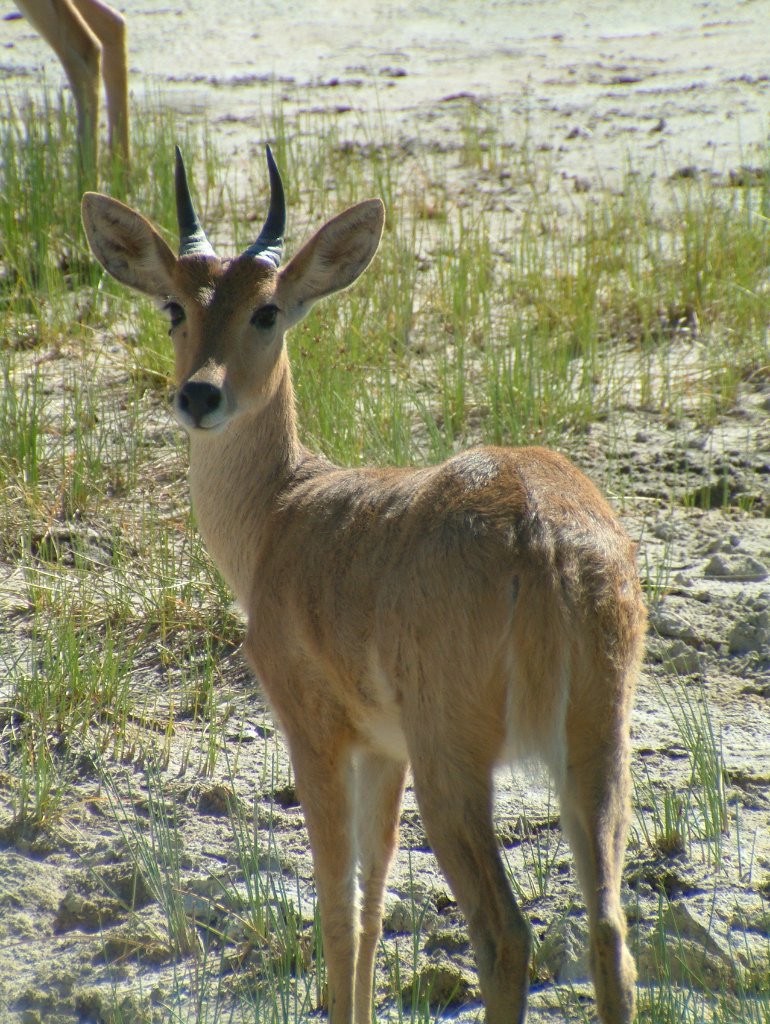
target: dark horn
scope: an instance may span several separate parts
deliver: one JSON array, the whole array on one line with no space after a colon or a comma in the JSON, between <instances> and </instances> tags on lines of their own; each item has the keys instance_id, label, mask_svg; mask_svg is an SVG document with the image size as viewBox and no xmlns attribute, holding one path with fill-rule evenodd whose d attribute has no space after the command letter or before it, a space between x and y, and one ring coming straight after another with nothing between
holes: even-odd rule
<instances>
[{"instance_id":1,"label":"dark horn","mask_svg":"<svg viewBox=\"0 0 770 1024\"><path fill-rule=\"evenodd\" d=\"M208 256L217 257L206 236L195 212L190 193L184 164L180 148L176 146L176 168L175 179L177 214L179 229L179 257L192 255L199 256Z\"/></svg>"},{"instance_id":2,"label":"dark horn","mask_svg":"<svg viewBox=\"0 0 770 1024\"><path fill-rule=\"evenodd\" d=\"M270 182L270 205L268 215L261 232L255 243L246 250L245 254L267 261L276 268L280 266L283 250L283 239L286 221L286 211L285 196L281 177L268 144L266 151Z\"/></svg>"}]
</instances>

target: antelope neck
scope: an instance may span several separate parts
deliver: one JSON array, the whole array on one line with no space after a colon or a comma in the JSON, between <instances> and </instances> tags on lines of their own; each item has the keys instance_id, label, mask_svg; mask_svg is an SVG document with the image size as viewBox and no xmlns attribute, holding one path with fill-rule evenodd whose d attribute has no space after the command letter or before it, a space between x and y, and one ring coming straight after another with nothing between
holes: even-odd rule
<instances>
[{"instance_id":1,"label":"antelope neck","mask_svg":"<svg viewBox=\"0 0 770 1024\"><path fill-rule=\"evenodd\" d=\"M193 505L200 529L208 548L240 603L247 606L263 536L278 493L307 454L297 436L293 389L289 368L286 362L274 394L265 406L254 413L245 412L237 415L219 431L195 431L190 434L190 486Z\"/></svg>"}]
</instances>

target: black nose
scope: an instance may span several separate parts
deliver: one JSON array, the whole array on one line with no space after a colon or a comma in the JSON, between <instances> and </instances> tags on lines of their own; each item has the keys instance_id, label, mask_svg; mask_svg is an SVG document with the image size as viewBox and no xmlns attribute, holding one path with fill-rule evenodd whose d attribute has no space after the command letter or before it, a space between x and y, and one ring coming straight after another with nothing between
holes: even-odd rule
<instances>
[{"instance_id":1,"label":"black nose","mask_svg":"<svg viewBox=\"0 0 770 1024\"><path fill-rule=\"evenodd\" d=\"M205 417L218 409L222 400L222 392L220 388L207 382L189 381L180 389L177 398L177 403L181 412L197 426L204 425Z\"/></svg>"}]
</instances>

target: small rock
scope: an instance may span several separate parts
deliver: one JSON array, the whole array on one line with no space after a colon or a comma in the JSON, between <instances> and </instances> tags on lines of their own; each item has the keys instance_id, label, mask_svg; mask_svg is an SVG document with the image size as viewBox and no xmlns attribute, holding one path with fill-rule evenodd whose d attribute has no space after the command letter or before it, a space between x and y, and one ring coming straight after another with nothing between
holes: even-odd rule
<instances>
[{"instance_id":1,"label":"small rock","mask_svg":"<svg viewBox=\"0 0 770 1024\"><path fill-rule=\"evenodd\" d=\"M402 990L401 995L402 1003L405 1008L410 1008L415 1001L421 1002L426 1001L433 1008L458 1007L467 1002L472 995L474 986L472 978L456 964L442 958L425 966L417 972Z\"/></svg>"},{"instance_id":2,"label":"small rock","mask_svg":"<svg viewBox=\"0 0 770 1024\"><path fill-rule=\"evenodd\" d=\"M51 525L42 535L32 538L31 545L32 554L41 561L60 563L67 566L91 568L111 565L115 554L112 538L99 534L96 530L69 520L67 523Z\"/></svg>"},{"instance_id":3,"label":"small rock","mask_svg":"<svg viewBox=\"0 0 770 1024\"><path fill-rule=\"evenodd\" d=\"M574 919L566 918L550 928L542 939L537 952L537 968L545 970L546 974L558 983L571 983L583 981L589 978L588 939L587 930Z\"/></svg>"},{"instance_id":4,"label":"small rock","mask_svg":"<svg viewBox=\"0 0 770 1024\"><path fill-rule=\"evenodd\" d=\"M279 874L287 870L291 870L291 858L283 858L276 852L269 850L260 852L257 861L258 867L261 872Z\"/></svg>"},{"instance_id":5,"label":"small rock","mask_svg":"<svg viewBox=\"0 0 770 1024\"><path fill-rule=\"evenodd\" d=\"M700 653L681 640L677 639L672 642L665 651L662 659L667 668L679 675L687 675L696 673L701 670L702 659Z\"/></svg>"},{"instance_id":6,"label":"small rock","mask_svg":"<svg viewBox=\"0 0 770 1024\"><path fill-rule=\"evenodd\" d=\"M450 954L460 952L468 949L469 945L469 937L463 930L457 928L453 929L443 929L433 932L428 938L425 943L425 951L432 952L436 950L442 950Z\"/></svg>"},{"instance_id":7,"label":"small rock","mask_svg":"<svg viewBox=\"0 0 770 1024\"><path fill-rule=\"evenodd\" d=\"M663 982L708 991L723 992L734 984L734 972L720 959L715 957L697 943L687 939L666 937L665 941L657 937L648 945L643 945L638 954L637 965L639 980L645 982Z\"/></svg>"},{"instance_id":8,"label":"small rock","mask_svg":"<svg viewBox=\"0 0 770 1024\"><path fill-rule=\"evenodd\" d=\"M736 623L728 637L729 652L738 655L767 650L770 646L770 612L763 610L749 615L743 620Z\"/></svg>"},{"instance_id":9,"label":"small rock","mask_svg":"<svg viewBox=\"0 0 770 1024\"><path fill-rule=\"evenodd\" d=\"M236 798L231 788L225 785L217 784L201 792L198 799L198 812L203 815L207 815L219 817L225 817L236 804Z\"/></svg>"},{"instance_id":10,"label":"small rock","mask_svg":"<svg viewBox=\"0 0 770 1024\"><path fill-rule=\"evenodd\" d=\"M171 947L160 941L153 932L142 933L134 931L130 933L126 930L116 929L102 937L101 957L107 963L132 961L139 963L157 965L167 962L173 958L174 953ZM190 951L186 942L184 952ZM185 935L179 935L177 939L185 939Z\"/></svg>"},{"instance_id":11,"label":"small rock","mask_svg":"<svg viewBox=\"0 0 770 1024\"><path fill-rule=\"evenodd\" d=\"M235 742L245 743L258 741L273 736L276 730L267 724L247 724L239 725L235 728L227 730L227 738Z\"/></svg>"},{"instance_id":12,"label":"small rock","mask_svg":"<svg viewBox=\"0 0 770 1024\"><path fill-rule=\"evenodd\" d=\"M728 951L721 946L710 929L699 921L684 903L676 901L670 903L663 915L661 923L666 933L676 937L682 937L694 940L727 965L732 967L733 961Z\"/></svg>"},{"instance_id":13,"label":"small rock","mask_svg":"<svg viewBox=\"0 0 770 1024\"><path fill-rule=\"evenodd\" d=\"M60 904L54 923L54 933L61 933L76 929L88 932L98 931L102 924L102 915L98 905L77 893L71 892L65 895Z\"/></svg>"},{"instance_id":14,"label":"small rock","mask_svg":"<svg viewBox=\"0 0 770 1024\"><path fill-rule=\"evenodd\" d=\"M741 688L740 693L743 695L756 696L765 699L770 698L770 683L764 684L750 684Z\"/></svg>"},{"instance_id":15,"label":"small rock","mask_svg":"<svg viewBox=\"0 0 770 1024\"><path fill-rule=\"evenodd\" d=\"M105 865L101 871L102 880L108 892L131 908L136 910L148 905L156 898L146 878L136 866L131 864L118 863L113 865Z\"/></svg>"},{"instance_id":16,"label":"small rock","mask_svg":"<svg viewBox=\"0 0 770 1024\"><path fill-rule=\"evenodd\" d=\"M688 590L692 588L694 584L692 577L685 572L677 572L672 578L672 583L676 585L677 588ZM707 604L711 600L711 596L710 594L705 598L693 596L698 600L705 600Z\"/></svg>"},{"instance_id":17,"label":"small rock","mask_svg":"<svg viewBox=\"0 0 770 1024\"><path fill-rule=\"evenodd\" d=\"M410 904L403 900L397 900L394 904L386 909L383 916L383 928L385 932L400 933L409 933L412 931L414 918Z\"/></svg>"},{"instance_id":18,"label":"small rock","mask_svg":"<svg viewBox=\"0 0 770 1024\"><path fill-rule=\"evenodd\" d=\"M765 168L748 166L744 165L736 169L730 169L728 177L730 186L735 187L745 187L751 185L759 186L765 184L767 180L767 172Z\"/></svg>"},{"instance_id":19,"label":"small rock","mask_svg":"<svg viewBox=\"0 0 770 1024\"><path fill-rule=\"evenodd\" d=\"M3 579L3 585L0 591L0 612L5 620L16 614L28 612L30 606L30 602L24 577L11 569L10 565L4 562L0 562L0 574Z\"/></svg>"},{"instance_id":20,"label":"small rock","mask_svg":"<svg viewBox=\"0 0 770 1024\"><path fill-rule=\"evenodd\" d=\"M736 970L729 949L715 938L713 932L695 918L685 905L672 902L663 914L651 939L640 948L637 963L640 980L651 981L666 979L668 983L684 985L707 991L725 991L736 983Z\"/></svg>"},{"instance_id":21,"label":"small rock","mask_svg":"<svg viewBox=\"0 0 770 1024\"><path fill-rule=\"evenodd\" d=\"M653 536L662 541L669 542L677 539L679 531L677 527L673 522L667 520L656 523L652 528L652 532Z\"/></svg>"},{"instance_id":22,"label":"small rock","mask_svg":"<svg viewBox=\"0 0 770 1024\"><path fill-rule=\"evenodd\" d=\"M729 582L758 582L764 580L770 575L770 570L761 562L748 554L715 554L709 561L704 570L704 575L709 578L723 580Z\"/></svg>"},{"instance_id":23,"label":"small rock","mask_svg":"<svg viewBox=\"0 0 770 1024\"><path fill-rule=\"evenodd\" d=\"M439 917L431 908L415 906L410 900L398 899L386 911L383 918L383 927L386 932L407 933L413 933L418 930L424 933L431 933L437 930L439 926Z\"/></svg>"},{"instance_id":24,"label":"small rock","mask_svg":"<svg viewBox=\"0 0 770 1024\"><path fill-rule=\"evenodd\" d=\"M194 919L197 924L210 924L218 918L219 911L212 899L193 892L185 892L182 896L182 900L184 911L188 918Z\"/></svg>"},{"instance_id":25,"label":"small rock","mask_svg":"<svg viewBox=\"0 0 770 1024\"><path fill-rule=\"evenodd\" d=\"M685 618L666 608L664 604L651 607L649 618L651 628L659 636L682 640L690 644L699 644L702 638Z\"/></svg>"},{"instance_id":26,"label":"small rock","mask_svg":"<svg viewBox=\"0 0 770 1024\"><path fill-rule=\"evenodd\" d=\"M105 995L96 990L85 990L77 993L75 1000L75 1009L79 1020L87 1024L101 1023L108 1024L116 1024L116 1022L130 1021L134 1024L143 1024L152 1018L146 999L138 995L127 993L120 998L116 992Z\"/></svg>"},{"instance_id":27,"label":"small rock","mask_svg":"<svg viewBox=\"0 0 770 1024\"><path fill-rule=\"evenodd\" d=\"M697 167L693 165L687 165L679 168L674 171L671 176L672 179L693 179L697 177L699 172Z\"/></svg>"},{"instance_id":28,"label":"small rock","mask_svg":"<svg viewBox=\"0 0 770 1024\"><path fill-rule=\"evenodd\" d=\"M731 929L735 929L743 931L752 931L762 935L766 935L770 934L770 911L760 907L756 907L748 910L741 910L733 912L729 924Z\"/></svg>"},{"instance_id":29,"label":"small rock","mask_svg":"<svg viewBox=\"0 0 770 1024\"><path fill-rule=\"evenodd\" d=\"M299 807L299 799L295 788L291 783L284 786L275 788L272 794L273 799L281 808Z\"/></svg>"},{"instance_id":30,"label":"small rock","mask_svg":"<svg viewBox=\"0 0 770 1024\"><path fill-rule=\"evenodd\" d=\"M104 1019L103 1014L105 1009L104 1000L101 993L97 990L81 990L77 995L75 1001L75 1008L81 1020L90 1021Z\"/></svg>"}]
</instances>

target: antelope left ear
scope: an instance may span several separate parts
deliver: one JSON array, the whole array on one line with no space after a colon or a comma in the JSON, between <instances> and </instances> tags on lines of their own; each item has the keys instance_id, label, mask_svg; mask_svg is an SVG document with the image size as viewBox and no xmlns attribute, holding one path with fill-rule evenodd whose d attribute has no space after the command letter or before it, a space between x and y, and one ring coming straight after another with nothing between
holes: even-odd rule
<instances>
[{"instance_id":1,"label":"antelope left ear","mask_svg":"<svg viewBox=\"0 0 770 1024\"><path fill-rule=\"evenodd\" d=\"M384 205L380 199L370 199L351 207L328 222L309 240L280 273L277 294L280 304L292 323L301 319L315 302L326 296L350 286L363 272L371 261L378 247L384 226Z\"/></svg>"},{"instance_id":2,"label":"antelope left ear","mask_svg":"<svg viewBox=\"0 0 770 1024\"><path fill-rule=\"evenodd\" d=\"M84 227L93 254L108 273L122 283L157 299L163 299L173 292L173 274L178 258L150 222L137 212L115 199L98 193L88 192L83 197L81 208Z\"/></svg>"}]
</instances>

